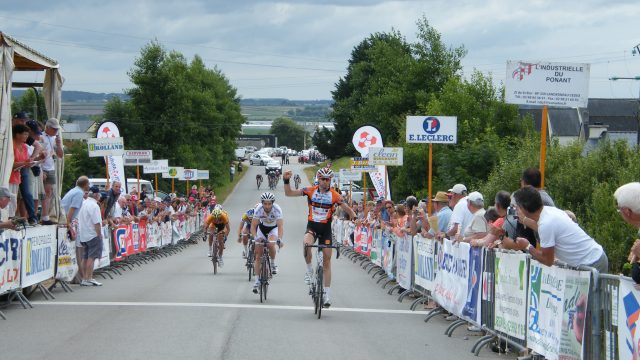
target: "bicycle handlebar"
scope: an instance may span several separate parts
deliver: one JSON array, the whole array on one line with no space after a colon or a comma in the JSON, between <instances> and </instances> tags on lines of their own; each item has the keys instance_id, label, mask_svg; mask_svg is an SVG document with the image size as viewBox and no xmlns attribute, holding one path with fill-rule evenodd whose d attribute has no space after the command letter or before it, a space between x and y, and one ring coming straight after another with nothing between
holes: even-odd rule
<instances>
[{"instance_id":1,"label":"bicycle handlebar","mask_svg":"<svg viewBox=\"0 0 640 360\"><path fill-rule=\"evenodd\" d=\"M340 253L340 248L343 246L337 243L334 245L309 245L305 244L304 246L305 248L305 252L306 254L306 249L310 247L315 248L322 249L329 248L333 248L337 250L336 253L336 259L339 259Z\"/></svg>"}]
</instances>

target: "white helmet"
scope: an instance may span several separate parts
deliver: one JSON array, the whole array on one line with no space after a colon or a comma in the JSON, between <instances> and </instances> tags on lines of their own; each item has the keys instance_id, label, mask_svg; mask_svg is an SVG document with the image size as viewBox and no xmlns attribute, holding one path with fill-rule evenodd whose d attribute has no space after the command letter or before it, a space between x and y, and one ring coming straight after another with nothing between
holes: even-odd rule
<instances>
[{"instance_id":1,"label":"white helmet","mask_svg":"<svg viewBox=\"0 0 640 360\"><path fill-rule=\"evenodd\" d=\"M260 200L263 201L270 201L275 202L275 197L273 193L269 192L266 192L262 194Z\"/></svg>"}]
</instances>

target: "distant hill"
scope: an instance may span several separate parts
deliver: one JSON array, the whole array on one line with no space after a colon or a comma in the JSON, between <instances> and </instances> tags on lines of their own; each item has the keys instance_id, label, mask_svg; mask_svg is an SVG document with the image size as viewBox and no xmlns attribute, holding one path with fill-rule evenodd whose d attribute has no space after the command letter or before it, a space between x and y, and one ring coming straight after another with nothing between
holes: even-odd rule
<instances>
[{"instance_id":1,"label":"distant hill","mask_svg":"<svg viewBox=\"0 0 640 360\"><path fill-rule=\"evenodd\" d=\"M289 107L304 106L331 106L334 102L331 100L293 100L281 98L262 98L258 99L251 98L247 99L241 99L240 104L246 106L285 106Z\"/></svg>"},{"instance_id":2,"label":"distant hill","mask_svg":"<svg viewBox=\"0 0 640 360\"><path fill-rule=\"evenodd\" d=\"M127 100L129 98L127 95L120 93L95 93L79 91L67 91L63 90L62 95L62 102L107 102L110 98L114 97L118 97L123 100ZM19 98L26 90L19 89L21 90L12 90L12 98Z\"/></svg>"}]
</instances>

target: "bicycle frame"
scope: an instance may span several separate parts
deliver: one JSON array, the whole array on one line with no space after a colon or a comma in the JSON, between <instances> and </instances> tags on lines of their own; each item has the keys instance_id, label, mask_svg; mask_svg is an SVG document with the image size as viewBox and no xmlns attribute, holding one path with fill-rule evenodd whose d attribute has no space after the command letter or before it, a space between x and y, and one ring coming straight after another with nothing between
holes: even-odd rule
<instances>
[{"instance_id":1,"label":"bicycle frame","mask_svg":"<svg viewBox=\"0 0 640 360\"><path fill-rule=\"evenodd\" d=\"M309 247L318 248L318 254L316 257L316 267L311 280L310 285L309 292L314 302L314 314L317 314L319 320L321 316L323 305L324 292L324 278L323 259L324 255L322 250L328 248L332 248L336 249L336 259L338 259L340 255L340 244L332 245L305 245L305 257Z\"/></svg>"},{"instance_id":2,"label":"bicycle frame","mask_svg":"<svg viewBox=\"0 0 640 360\"><path fill-rule=\"evenodd\" d=\"M269 281L272 277L271 261L269 256L269 252L267 246L270 243L276 243L279 241L270 241L266 239L261 239L257 241L253 241L254 246L262 246L261 265L260 273L259 278L260 286L259 284L260 301L261 303L267 299L267 293Z\"/></svg>"}]
</instances>

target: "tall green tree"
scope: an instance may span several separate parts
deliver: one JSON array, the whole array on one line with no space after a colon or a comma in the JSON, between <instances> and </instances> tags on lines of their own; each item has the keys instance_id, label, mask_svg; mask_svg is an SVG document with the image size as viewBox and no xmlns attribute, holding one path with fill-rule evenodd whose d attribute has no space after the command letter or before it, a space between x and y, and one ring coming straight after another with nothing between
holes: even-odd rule
<instances>
[{"instance_id":1,"label":"tall green tree","mask_svg":"<svg viewBox=\"0 0 640 360\"><path fill-rule=\"evenodd\" d=\"M270 133L277 136L279 146L284 146L295 149L303 149L304 139L306 133L303 127L291 119L286 117L281 117L275 119L272 123Z\"/></svg>"},{"instance_id":2,"label":"tall green tree","mask_svg":"<svg viewBox=\"0 0 640 360\"><path fill-rule=\"evenodd\" d=\"M200 56L195 56L190 62L181 54L175 51L167 52L158 42L152 42L142 49L140 57L136 59L132 68L128 73L134 87L126 91L131 100L124 102L118 99L113 99L106 105L105 119L113 121L118 125L128 148L153 149L155 158L168 158L171 165L210 170L211 182L218 185L228 182L228 163L234 159L235 142L245 118L241 114L237 90L231 86L228 80L220 70L207 68Z\"/></svg>"},{"instance_id":3,"label":"tall green tree","mask_svg":"<svg viewBox=\"0 0 640 360\"><path fill-rule=\"evenodd\" d=\"M36 92L32 89L27 89L21 96L13 101L11 105L12 115L22 111L29 113L31 117L39 121L43 124L48 118L44 101L44 98L41 91Z\"/></svg>"}]
</instances>

